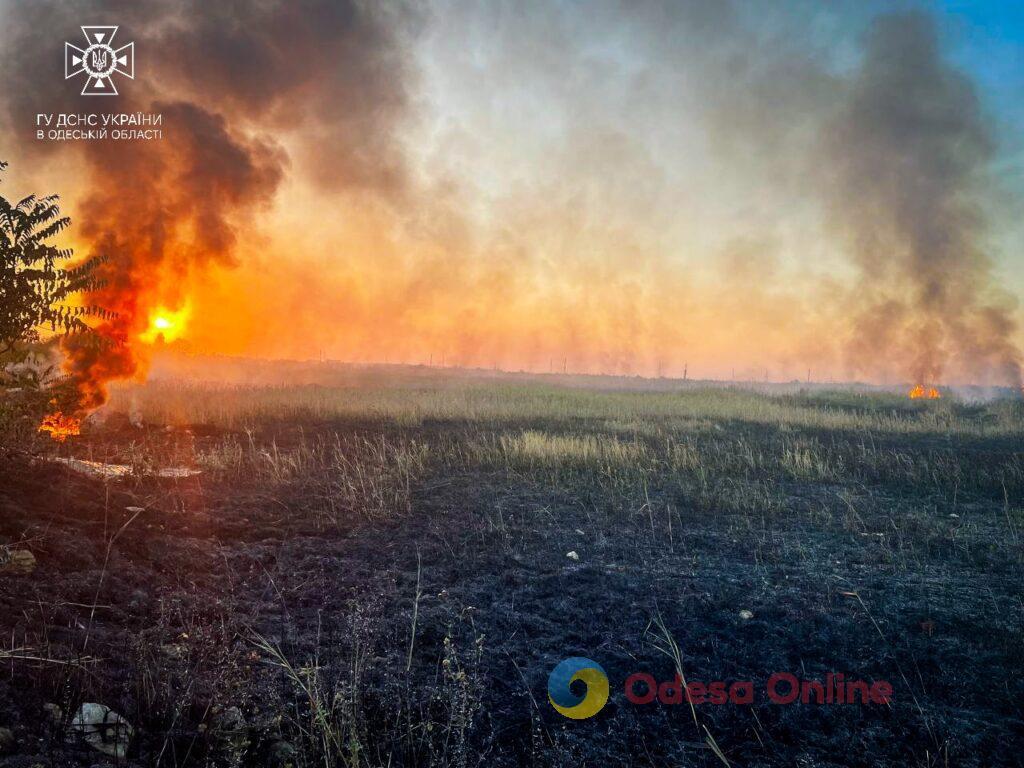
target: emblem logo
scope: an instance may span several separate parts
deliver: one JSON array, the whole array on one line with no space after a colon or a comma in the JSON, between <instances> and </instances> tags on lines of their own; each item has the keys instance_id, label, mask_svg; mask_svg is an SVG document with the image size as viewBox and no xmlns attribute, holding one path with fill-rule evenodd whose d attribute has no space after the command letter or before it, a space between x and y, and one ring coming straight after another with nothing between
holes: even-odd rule
<instances>
[{"instance_id":1,"label":"emblem logo","mask_svg":"<svg viewBox=\"0 0 1024 768\"><path fill-rule=\"evenodd\" d=\"M86 80L81 95L118 95L113 77L116 73L134 80L134 41L115 49L114 40L119 26L81 26L87 46L83 49L69 42L65 42L65 80L83 74Z\"/></svg>"},{"instance_id":2,"label":"emblem logo","mask_svg":"<svg viewBox=\"0 0 1024 768\"><path fill-rule=\"evenodd\" d=\"M571 657L558 664L550 674L548 682L549 701L560 714L572 719L584 719L594 716L604 707L609 698L609 683L607 675L598 663L583 657ZM570 687L574 681L582 681L584 690L582 694L574 692Z\"/></svg>"}]
</instances>

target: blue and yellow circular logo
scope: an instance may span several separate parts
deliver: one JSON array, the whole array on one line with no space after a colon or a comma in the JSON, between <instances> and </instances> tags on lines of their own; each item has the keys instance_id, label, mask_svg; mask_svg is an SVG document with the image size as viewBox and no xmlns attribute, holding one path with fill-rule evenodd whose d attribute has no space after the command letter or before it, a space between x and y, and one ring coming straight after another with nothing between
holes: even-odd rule
<instances>
[{"instance_id":1,"label":"blue and yellow circular logo","mask_svg":"<svg viewBox=\"0 0 1024 768\"><path fill-rule=\"evenodd\" d=\"M607 703L609 696L609 683L607 675L601 666L592 660L582 657L570 657L558 664L550 674L548 682L549 701L560 714L573 719L586 719L598 713ZM586 690L583 695L577 695L572 692L571 685L576 679L585 682Z\"/></svg>"}]
</instances>

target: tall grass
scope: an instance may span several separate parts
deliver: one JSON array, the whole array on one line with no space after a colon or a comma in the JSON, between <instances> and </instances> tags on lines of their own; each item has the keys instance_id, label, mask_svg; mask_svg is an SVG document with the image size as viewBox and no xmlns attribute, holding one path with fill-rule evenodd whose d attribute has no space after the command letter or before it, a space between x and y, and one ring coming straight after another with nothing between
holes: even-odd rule
<instances>
[{"instance_id":1,"label":"tall grass","mask_svg":"<svg viewBox=\"0 0 1024 768\"><path fill-rule=\"evenodd\" d=\"M211 474L244 483L251 488L278 488L286 490L319 516L334 522L353 515L369 519L385 518L408 513L410 509L412 486L424 471L428 455L427 446L416 441L382 436L344 436L334 433L305 437L284 450L273 439L268 443L258 443L250 432L243 436L229 435L197 455L197 464Z\"/></svg>"},{"instance_id":2,"label":"tall grass","mask_svg":"<svg viewBox=\"0 0 1024 768\"><path fill-rule=\"evenodd\" d=\"M787 429L858 430L899 434L947 434L982 437L1016 435L1024 432L1024 406L1014 401L997 401L985 406L969 406L950 399L919 404L897 396L880 394L821 393L802 396L764 394L735 388L694 387L675 391L607 391L561 387L548 384L442 380L429 385L409 386L340 387L306 386L257 387L158 382L115 390L112 408L137 411L148 422L175 424L207 424L235 430L265 422L291 422L305 418L386 421L411 427L429 421L538 423L602 422L614 431L640 430L653 435L684 429L708 429L724 423L743 423Z\"/></svg>"},{"instance_id":3,"label":"tall grass","mask_svg":"<svg viewBox=\"0 0 1024 768\"><path fill-rule=\"evenodd\" d=\"M923 403L895 395L842 392L773 395L736 389L694 387L677 391L606 391L460 378L427 383L337 387L237 387L158 382L117 392L114 408L136 408L146 421L213 425L233 432L212 447L205 447L198 461L204 468L255 483L300 486L325 518L335 520L353 513L372 518L408 512L412 485L425 472L428 453L441 464L495 468L561 482L571 474L591 473L605 488L644 489L651 484L680 483L701 498L725 500L751 492L761 500L775 497L772 488L782 482L863 483L949 494L972 491L1016 500L1024 491L1024 452L1012 448L1024 434L1024 404L1008 399L977 406L948 399ZM285 449L265 433L317 422L321 433L290 439ZM339 422L346 432L364 431L373 438L322 434L323 426ZM247 430L257 427L265 432L259 441Z\"/></svg>"}]
</instances>

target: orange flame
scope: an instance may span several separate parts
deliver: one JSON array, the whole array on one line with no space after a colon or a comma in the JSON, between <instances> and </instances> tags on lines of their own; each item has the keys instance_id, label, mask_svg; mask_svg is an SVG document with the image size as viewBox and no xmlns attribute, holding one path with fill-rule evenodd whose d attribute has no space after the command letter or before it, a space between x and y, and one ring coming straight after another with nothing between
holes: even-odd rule
<instances>
[{"instance_id":1,"label":"orange flame","mask_svg":"<svg viewBox=\"0 0 1024 768\"><path fill-rule=\"evenodd\" d=\"M160 341L168 343L178 340L184 334L191 315L191 304L187 301L177 310L171 310L162 306L154 310L150 317L149 324L145 332L139 334L139 339L148 344L154 344Z\"/></svg>"},{"instance_id":2,"label":"orange flame","mask_svg":"<svg viewBox=\"0 0 1024 768\"><path fill-rule=\"evenodd\" d=\"M908 394L911 399L939 399L941 395L938 389L934 387L926 387L922 384L918 384L911 389Z\"/></svg>"},{"instance_id":3,"label":"orange flame","mask_svg":"<svg viewBox=\"0 0 1024 768\"><path fill-rule=\"evenodd\" d=\"M44 417L38 429L41 432L48 432L53 440L60 442L64 442L69 436L76 436L80 434L81 428L81 420L73 416L65 416L62 412L58 411Z\"/></svg>"}]
</instances>

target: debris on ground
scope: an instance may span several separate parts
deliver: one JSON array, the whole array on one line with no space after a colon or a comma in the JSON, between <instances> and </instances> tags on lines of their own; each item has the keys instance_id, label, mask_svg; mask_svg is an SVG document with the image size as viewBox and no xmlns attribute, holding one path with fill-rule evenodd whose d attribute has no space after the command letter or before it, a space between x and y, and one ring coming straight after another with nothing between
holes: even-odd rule
<instances>
[{"instance_id":1,"label":"debris on ground","mask_svg":"<svg viewBox=\"0 0 1024 768\"><path fill-rule=\"evenodd\" d=\"M182 467L175 467L152 470L140 470L129 465L105 463L66 457L55 457L53 461L66 465L71 469L82 474L107 479L117 479L127 477L131 475L150 476L162 478L185 478L201 474L201 470Z\"/></svg>"},{"instance_id":2,"label":"debris on ground","mask_svg":"<svg viewBox=\"0 0 1024 768\"><path fill-rule=\"evenodd\" d=\"M31 552L25 549L12 549L8 547L0 546L0 575L26 575L32 573L36 566L36 558Z\"/></svg>"},{"instance_id":3,"label":"debris on ground","mask_svg":"<svg viewBox=\"0 0 1024 768\"><path fill-rule=\"evenodd\" d=\"M103 754L123 760L127 753L133 733L133 728L124 717L102 704L88 702L82 704L76 713L71 724L71 731L80 736L87 744Z\"/></svg>"}]
</instances>

